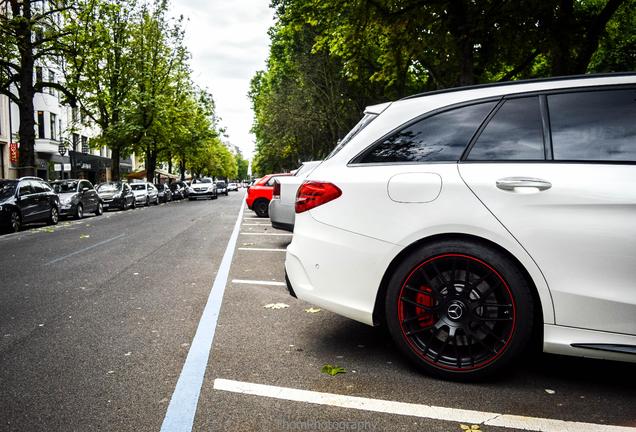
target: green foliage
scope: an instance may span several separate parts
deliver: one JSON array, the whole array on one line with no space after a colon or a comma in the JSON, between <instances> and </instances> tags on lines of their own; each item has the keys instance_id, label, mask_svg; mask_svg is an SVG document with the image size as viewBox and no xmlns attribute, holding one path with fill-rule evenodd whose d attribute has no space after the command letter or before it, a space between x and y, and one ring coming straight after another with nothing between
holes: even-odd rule
<instances>
[{"instance_id":1,"label":"green foliage","mask_svg":"<svg viewBox=\"0 0 636 432\"><path fill-rule=\"evenodd\" d=\"M277 21L270 30L271 48L266 70L257 73L252 80L250 95L255 115L253 129L256 136L256 154L253 161L254 174L263 174L295 168L300 161L323 158L360 117L365 106L428 90L496 81L602 71L635 70L636 0L525 0L516 2L457 0L436 1L416 0L273 0Z\"/></svg>"}]
</instances>

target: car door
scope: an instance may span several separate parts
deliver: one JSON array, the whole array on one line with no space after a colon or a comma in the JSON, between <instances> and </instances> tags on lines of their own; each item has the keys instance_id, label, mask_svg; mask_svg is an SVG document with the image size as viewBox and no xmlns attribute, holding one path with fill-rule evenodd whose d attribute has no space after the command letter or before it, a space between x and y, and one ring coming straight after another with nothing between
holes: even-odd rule
<instances>
[{"instance_id":1,"label":"car door","mask_svg":"<svg viewBox=\"0 0 636 432\"><path fill-rule=\"evenodd\" d=\"M589 91L571 91L506 101L483 129L459 169L467 185L535 260L547 280L553 299L556 324L566 326L629 334L636 334L636 194L636 89L605 89Z\"/></svg>"},{"instance_id":2,"label":"car door","mask_svg":"<svg viewBox=\"0 0 636 432\"><path fill-rule=\"evenodd\" d=\"M38 208L37 197L34 192L31 182L28 180L24 180L19 183L18 196L18 205L20 209L22 221L24 223L29 222L37 218Z\"/></svg>"}]
</instances>

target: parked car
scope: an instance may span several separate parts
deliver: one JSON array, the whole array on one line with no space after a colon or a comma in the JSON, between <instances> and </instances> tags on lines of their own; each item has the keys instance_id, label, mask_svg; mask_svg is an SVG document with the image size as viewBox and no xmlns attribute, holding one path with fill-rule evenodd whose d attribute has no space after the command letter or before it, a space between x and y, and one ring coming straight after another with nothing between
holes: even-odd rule
<instances>
[{"instance_id":1,"label":"parked car","mask_svg":"<svg viewBox=\"0 0 636 432\"><path fill-rule=\"evenodd\" d=\"M429 374L460 380L478 379L496 372L514 360L536 336L545 352L636 362L636 212L636 74L617 74L504 83L434 92L368 108L362 121L349 133L320 166L313 171L298 191L294 237L287 249L286 266L290 290L301 299L369 325L385 322L399 350Z\"/></svg>"},{"instance_id":2,"label":"parked car","mask_svg":"<svg viewBox=\"0 0 636 432\"><path fill-rule=\"evenodd\" d=\"M172 192L167 184L156 184L155 186L158 192L158 197L160 202L166 203L170 201L172 201Z\"/></svg>"},{"instance_id":3,"label":"parked car","mask_svg":"<svg viewBox=\"0 0 636 432\"><path fill-rule=\"evenodd\" d=\"M24 177L14 180L0 179L0 227L3 231L18 232L23 225L33 222L45 221L53 225L58 224L60 204L59 198L50 186L40 178L34 177Z\"/></svg>"},{"instance_id":4,"label":"parked car","mask_svg":"<svg viewBox=\"0 0 636 432\"><path fill-rule=\"evenodd\" d=\"M67 180L59 180L51 182L52 189L58 194L60 205L60 216L70 216L80 220L86 213L93 213L98 216L103 213L103 205L102 200L93 186L88 180L80 179L71 179Z\"/></svg>"},{"instance_id":5,"label":"parked car","mask_svg":"<svg viewBox=\"0 0 636 432\"><path fill-rule=\"evenodd\" d=\"M292 174L286 173L282 173L278 174L273 174L267 175L255 182L252 186L248 188L248 192L246 198L246 203L249 209L254 211L258 217L268 217L268 211L269 203L272 199L274 182L278 177L285 176L289 176Z\"/></svg>"},{"instance_id":6,"label":"parked car","mask_svg":"<svg viewBox=\"0 0 636 432\"><path fill-rule=\"evenodd\" d=\"M152 203L158 206L159 202L158 191L151 183L145 182L135 182L130 184L130 185L135 196L136 203L139 205L143 205L148 206Z\"/></svg>"},{"instance_id":7,"label":"parked car","mask_svg":"<svg viewBox=\"0 0 636 432\"><path fill-rule=\"evenodd\" d=\"M217 192L218 194L222 194L226 196L228 196L228 189L227 185L225 181L217 181L216 184Z\"/></svg>"},{"instance_id":8,"label":"parked car","mask_svg":"<svg viewBox=\"0 0 636 432\"><path fill-rule=\"evenodd\" d=\"M135 196L129 184L121 181L114 182L109 182L101 183L95 188L102 201L104 209L110 209L117 208L123 210L136 207L136 201Z\"/></svg>"},{"instance_id":9,"label":"parked car","mask_svg":"<svg viewBox=\"0 0 636 432\"><path fill-rule=\"evenodd\" d=\"M188 200L195 200L201 198L214 199L218 198L216 185L212 179L208 178L197 178L199 179L194 179L188 189Z\"/></svg>"},{"instance_id":10,"label":"parked car","mask_svg":"<svg viewBox=\"0 0 636 432\"><path fill-rule=\"evenodd\" d=\"M186 198L187 198L187 187L188 187L186 183L182 181L175 181L177 182L173 182L169 185L171 192L172 190L172 198L175 200L180 200Z\"/></svg>"},{"instance_id":11,"label":"parked car","mask_svg":"<svg viewBox=\"0 0 636 432\"><path fill-rule=\"evenodd\" d=\"M228 183L227 189L229 190L227 191L238 191L239 189L239 185L236 183Z\"/></svg>"},{"instance_id":12,"label":"parked car","mask_svg":"<svg viewBox=\"0 0 636 432\"><path fill-rule=\"evenodd\" d=\"M306 176L322 162L320 161L309 161L304 163L295 171L293 176L283 176L275 179L272 195L272 199L269 204L269 214L271 223L274 228L281 229L293 232L295 217L295 201L298 188Z\"/></svg>"}]
</instances>

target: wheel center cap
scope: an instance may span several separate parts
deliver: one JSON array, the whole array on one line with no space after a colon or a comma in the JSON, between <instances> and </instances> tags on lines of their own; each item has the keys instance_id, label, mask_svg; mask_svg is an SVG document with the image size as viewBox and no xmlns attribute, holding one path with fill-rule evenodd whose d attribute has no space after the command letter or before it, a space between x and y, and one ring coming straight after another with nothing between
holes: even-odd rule
<instances>
[{"instance_id":1,"label":"wheel center cap","mask_svg":"<svg viewBox=\"0 0 636 432\"><path fill-rule=\"evenodd\" d=\"M453 320L457 321L457 320L461 319L464 314L464 309L465 309L464 305L460 302L455 301L451 303L448 307L447 312L448 317Z\"/></svg>"}]
</instances>

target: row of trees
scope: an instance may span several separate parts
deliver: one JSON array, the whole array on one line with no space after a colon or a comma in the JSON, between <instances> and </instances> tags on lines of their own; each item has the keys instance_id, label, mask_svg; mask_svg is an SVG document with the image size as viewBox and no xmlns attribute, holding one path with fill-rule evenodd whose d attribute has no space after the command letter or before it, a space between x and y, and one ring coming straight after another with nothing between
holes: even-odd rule
<instances>
[{"instance_id":1,"label":"row of trees","mask_svg":"<svg viewBox=\"0 0 636 432\"><path fill-rule=\"evenodd\" d=\"M102 131L92 144L99 147L106 145L112 150L113 177L118 180L120 158L133 153L144 156L148 180L153 180L158 163L167 162L171 171L174 163L183 177L187 169L196 175L210 175L233 178L237 177L240 154L235 157L222 142L222 136L211 95L192 83L188 52L184 45L182 19L169 19L167 0L156 0L152 3L138 3L134 0L0 0L0 37L0 90L19 106L20 114L20 175L33 174L35 162L34 141L34 94L53 87L62 95L63 102L79 109ZM32 80L36 64L54 64L62 70L64 81Z\"/></svg>"},{"instance_id":2,"label":"row of trees","mask_svg":"<svg viewBox=\"0 0 636 432\"><path fill-rule=\"evenodd\" d=\"M261 173L295 168L301 160L323 158L360 117L365 106L425 91L456 86L528 78L614 71L632 71L636 69L636 0L344 0L273 0L277 22L270 30L271 48L266 70L256 74L252 81L250 95L255 115L253 130L257 141L253 170Z\"/></svg>"}]
</instances>

